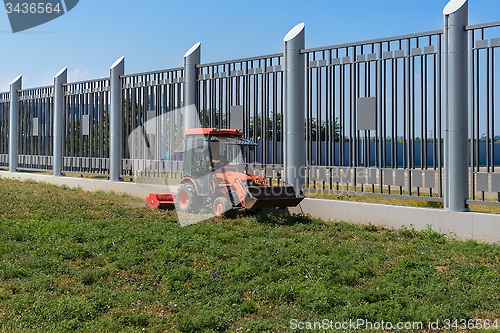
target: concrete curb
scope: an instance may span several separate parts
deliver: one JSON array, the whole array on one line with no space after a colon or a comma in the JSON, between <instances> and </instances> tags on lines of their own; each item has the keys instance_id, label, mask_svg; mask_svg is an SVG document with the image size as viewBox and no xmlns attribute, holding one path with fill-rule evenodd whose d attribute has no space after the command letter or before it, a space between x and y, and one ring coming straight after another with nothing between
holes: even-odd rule
<instances>
[{"instance_id":1,"label":"concrete curb","mask_svg":"<svg viewBox=\"0 0 500 333\"><path fill-rule=\"evenodd\" d=\"M408 227L412 226L416 230L423 230L430 226L433 230L459 240L467 240L472 239L480 242L493 243L500 242L500 214L472 212L449 212L441 209L421 207L401 206L384 204L310 198L305 198L300 206L288 210L295 213L303 212L317 218L328 220L338 220L360 224L372 224L388 228L399 229L404 226Z\"/></svg>"}]
</instances>

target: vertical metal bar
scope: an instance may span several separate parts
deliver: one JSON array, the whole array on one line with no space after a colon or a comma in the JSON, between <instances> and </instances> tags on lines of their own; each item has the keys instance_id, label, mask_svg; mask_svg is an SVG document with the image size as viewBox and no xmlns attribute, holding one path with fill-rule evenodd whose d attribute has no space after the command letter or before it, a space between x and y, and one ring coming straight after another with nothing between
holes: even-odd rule
<instances>
[{"instance_id":1,"label":"vertical metal bar","mask_svg":"<svg viewBox=\"0 0 500 333\"><path fill-rule=\"evenodd\" d=\"M381 67L382 67L382 81L381 89L382 97L381 99L383 107L382 108L381 126L382 140L382 150L381 148L382 156L382 168L388 168L387 161L387 64L388 60L382 59ZM383 53L381 47L381 55ZM382 47L382 42L381 45Z\"/></svg>"},{"instance_id":2,"label":"vertical metal bar","mask_svg":"<svg viewBox=\"0 0 500 333\"><path fill-rule=\"evenodd\" d=\"M339 166L346 166L346 154L345 150L346 140L346 124L345 126L346 118L346 98L345 94L346 86L346 80L345 76L346 66L342 60L339 65L339 130L340 134L339 147ZM337 57L341 58L340 57L340 49L337 49ZM337 191L339 188L339 183L337 183ZM348 188L346 185L346 191Z\"/></svg>"},{"instance_id":3,"label":"vertical metal bar","mask_svg":"<svg viewBox=\"0 0 500 333\"><path fill-rule=\"evenodd\" d=\"M410 132L411 116L411 92L410 88L411 84L410 80L411 68L411 40L407 38L406 43L406 47L408 55L404 59L404 66L403 79L405 83L404 94L404 132L403 130L404 139L403 148L404 146L405 160L404 165L406 169L408 169L408 181L407 189L408 195L412 196L412 179L411 175L412 171L410 142L411 136Z\"/></svg>"},{"instance_id":4,"label":"vertical metal bar","mask_svg":"<svg viewBox=\"0 0 500 333\"><path fill-rule=\"evenodd\" d=\"M316 127L316 165L320 165L321 157L321 124L322 120L321 113L321 105L322 101L321 96L322 92L321 83L321 68L318 66L316 70Z\"/></svg>"},{"instance_id":5,"label":"vertical metal bar","mask_svg":"<svg viewBox=\"0 0 500 333\"><path fill-rule=\"evenodd\" d=\"M392 149L393 153L392 158L393 159L392 164L392 168L399 168L398 161L398 146L397 148L398 142L397 132L398 122L397 114L398 98L398 89L397 62L397 58L393 58L392 63L392 85L391 89L392 93L391 105L392 109ZM402 189L400 186L400 194L402 194Z\"/></svg>"},{"instance_id":6,"label":"vertical metal bar","mask_svg":"<svg viewBox=\"0 0 500 333\"><path fill-rule=\"evenodd\" d=\"M365 97L372 97L370 96L371 88L371 68L372 62L368 59L367 58L365 65L365 82L366 80L365 89ZM370 131L366 131L365 133L366 149L366 158L365 163L367 167L371 167L371 142ZM372 48L372 54L373 52L373 44L371 44ZM373 183L372 185L372 193L373 191Z\"/></svg>"},{"instance_id":7,"label":"vertical metal bar","mask_svg":"<svg viewBox=\"0 0 500 333\"><path fill-rule=\"evenodd\" d=\"M358 139L356 127L356 109L357 87L356 89L357 81L357 74L356 51L356 47L352 47L352 61L350 65L350 86L349 90L350 118L350 133L351 141L350 143L351 147L350 151L351 157L351 165L355 171L358 165L357 142ZM356 189L356 172L353 173L353 191L357 190Z\"/></svg>"},{"instance_id":8,"label":"vertical metal bar","mask_svg":"<svg viewBox=\"0 0 500 333\"><path fill-rule=\"evenodd\" d=\"M313 68L309 68L311 60L314 56L314 53L306 53L305 57L306 59L306 95L305 102L306 106L305 125L306 150L306 165L312 165L312 110L312 75Z\"/></svg>"},{"instance_id":9,"label":"vertical metal bar","mask_svg":"<svg viewBox=\"0 0 500 333\"><path fill-rule=\"evenodd\" d=\"M417 112L416 107L416 85L417 87L416 78L416 73L415 69L416 65L416 56L412 56L412 90L411 94L412 98L411 117L411 134L410 138L411 138L412 163L412 167L416 169L416 123L417 119L416 112ZM418 43L419 43L418 37L416 40L416 47L419 47Z\"/></svg>"},{"instance_id":10,"label":"vertical metal bar","mask_svg":"<svg viewBox=\"0 0 500 333\"><path fill-rule=\"evenodd\" d=\"M480 115L479 117L480 109L480 100L479 96L480 92L480 49L475 50L476 58L475 56L476 64L475 72L476 76L476 80L475 84L477 89L476 91L477 95L475 101L475 107L476 127L475 131L476 131L475 154L475 171L478 172L480 171L480 131L479 127L480 123Z\"/></svg>"},{"instance_id":11,"label":"vertical metal bar","mask_svg":"<svg viewBox=\"0 0 500 333\"><path fill-rule=\"evenodd\" d=\"M426 154L425 141L425 131L427 130L425 121L426 105L425 94L426 96L426 89L424 75L425 77L425 58L427 57L425 54L420 56L420 116L420 133L421 131L420 138L421 138L420 143L421 169L427 169L426 157L425 152Z\"/></svg>"},{"instance_id":12,"label":"vertical metal bar","mask_svg":"<svg viewBox=\"0 0 500 333\"><path fill-rule=\"evenodd\" d=\"M278 143L280 140L278 130L278 113L280 108L278 108L278 80L279 72L275 72L273 75L273 85L272 83L273 91L273 105L272 109L273 123L272 139L273 149L273 154L271 164L278 164L278 157L277 153L278 149Z\"/></svg>"},{"instance_id":13,"label":"vertical metal bar","mask_svg":"<svg viewBox=\"0 0 500 333\"><path fill-rule=\"evenodd\" d=\"M485 90L486 96L486 101L485 105L486 111L486 143L485 141L486 149L486 164L487 172L490 172L490 135L489 131L490 127L490 106L489 102L490 94L489 88L490 89L489 79L490 81L489 72L489 49L486 49L486 62L485 66L486 74L486 83L485 81L486 86Z\"/></svg>"},{"instance_id":14,"label":"vertical metal bar","mask_svg":"<svg viewBox=\"0 0 500 333\"><path fill-rule=\"evenodd\" d=\"M437 109L437 129L435 135L435 140L438 139L437 149L438 179L438 189L439 197L443 197L443 186L442 149L442 102L441 96L442 90L441 86L442 82L442 74L441 65L442 53L441 49L442 43L441 35L437 35L437 59L436 74L437 72L436 88L435 92L437 97L436 101Z\"/></svg>"},{"instance_id":15,"label":"vertical metal bar","mask_svg":"<svg viewBox=\"0 0 500 333\"><path fill-rule=\"evenodd\" d=\"M262 80L263 84L262 99L262 131L263 131L262 135L263 157L263 164L267 164L269 163L268 159L269 155L269 129L268 131L269 123L269 75L270 75L267 71L268 64L267 63L267 59L264 59Z\"/></svg>"},{"instance_id":16,"label":"vertical metal bar","mask_svg":"<svg viewBox=\"0 0 500 333\"><path fill-rule=\"evenodd\" d=\"M495 103L494 105L495 97L495 91L494 87L495 77L494 65L495 61L494 52L495 48L491 48L491 103L491 129L492 143L491 152L492 168L491 172L495 172L495 120Z\"/></svg>"},{"instance_id":17,"label":"vertical metal bar","mask_svg":"<svg viewBox=\"0 0 500 333\"><path fill-rule=\"evenodd\" d=\"M283 69L280 76L280 121L279 119L280 127L280 134L281 148L279 164L283 164L284 162L285 140L285 123L284 119L285 107L285 73L284 69ZM283 179L284 179L284 175L282 174ZM281 59L280 57L280 61L281 63Z\"/></svg>"},{"instance_id":18,"label":"vertical metal bar","mask_svg":"<svg viewBox=\"0 0 500 333\"><path fill-rule=\"evenodd\" d=\"M425 164L425 169L428 170L428 151L427 147L428 137L428 55L424 55L423 57L422 79L423 83L421 86L423 90L422 95L423 106L422 110L423 114L422 125L422 143L423 147L421 149L423 153L422 164ZM430 188L430 193L432 190Z\"/></svg>"},{"instance_id":19,"label":"vertical metal bar","mask_svg":"<svg viewBox=\"0 0 500 333\"><path fill-rule=\"evenodd\" d=\"M474 145L475 137L475 114L474 110L475 106L475 68L473 44L474 40L474 30L469 31L469 54L470 72L471 74L469 79L470 89L470 93L469 110L470 108L469 121L470 125L469 126L470 130L469 137L469 143L470 149L469 156L469 195L472 200L476 199L475 198L475 193L474 189L475 185L474 180L475 143Z\"/></svg>"}]
</instances>

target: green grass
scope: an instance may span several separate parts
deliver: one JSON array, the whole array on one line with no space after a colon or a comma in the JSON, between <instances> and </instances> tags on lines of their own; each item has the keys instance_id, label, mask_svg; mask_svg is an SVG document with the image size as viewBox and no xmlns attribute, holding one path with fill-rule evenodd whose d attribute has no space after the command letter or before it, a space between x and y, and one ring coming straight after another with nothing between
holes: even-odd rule
<instances>
[{"instance_id":1,"label":"green grass","mask_svg":"<svg viewBox=\"0 0 500 333\"><path fill-rule=\"evenodd\" d=\"M145 208L143 200L104 192L91 193L65 187L0 179L0 330L9 332L290 332L289 320L318 321L325 318L336 321L362 318L374 321L427 321L439 319L467 318L498 319L500 311L500 246L450 240L430 229L420 232L408 228L398 231L386 230L373 225L359 226L342 222L326 222L303 215L288 216L271 213L255 215L236 214L230 219L212 219L190 227L180 228L174 211L151 211Z\"/></svg>"}]
</instances>

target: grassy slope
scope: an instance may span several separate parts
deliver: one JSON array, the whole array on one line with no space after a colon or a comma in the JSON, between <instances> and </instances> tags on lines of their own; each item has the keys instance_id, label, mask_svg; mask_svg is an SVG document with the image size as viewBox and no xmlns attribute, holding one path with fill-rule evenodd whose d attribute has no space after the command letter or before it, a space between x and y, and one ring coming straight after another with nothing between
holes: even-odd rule
<instances>
[{"instance_id":1,"label":"grassy slope","mask_svg":"<svg viewBox=\"0 0 500 333\"><path fill-rule=\"evenodd\" d=\"M185 228L177 226L175 212L149 211L133 198L103 193L91 193L50 185L0 179L0 328L4 331L67 331L116 332L120 331L187 332L287 332L291 318L313 321L366 318L375 321L425 321L449 318L498 318L500 305L499 246L449 240L432 231L417 232L408 229L396 232L369 226L358 226L341 222L325 222L304 216L260 215L254 216L238 215L230 220L212 220Z\"/></svg>"}]
</instances>

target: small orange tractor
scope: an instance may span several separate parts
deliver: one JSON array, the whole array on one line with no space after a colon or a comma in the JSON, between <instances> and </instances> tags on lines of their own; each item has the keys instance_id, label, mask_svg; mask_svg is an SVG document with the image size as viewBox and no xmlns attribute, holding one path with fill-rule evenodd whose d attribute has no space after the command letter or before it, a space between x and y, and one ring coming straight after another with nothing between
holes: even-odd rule
<instances>
[{"instance_id":1,"label":"small orange tractor","mask_svg":"<svg viewBox=\"0 0 500 333\"><path fill-rule=\"evenodd\" d=\"M151 193L147 199L147 206L151 208L170 208L174 206L182 212L191 213L197 213L204 207L211 206L213 215L220 217L233 208L239 208L256 211L262 208L275 207L283 208L296 206L303 200L303 196L298 196L292 186L270 186L265 177L259 177L246 173L244 158L244 153L257 144L243 138L243 131L231 129L196 128L185 131L183 146L179 151L184 154L183 171L184 175L177 192L157 194Z\"/></svg>"}]
</instances>

